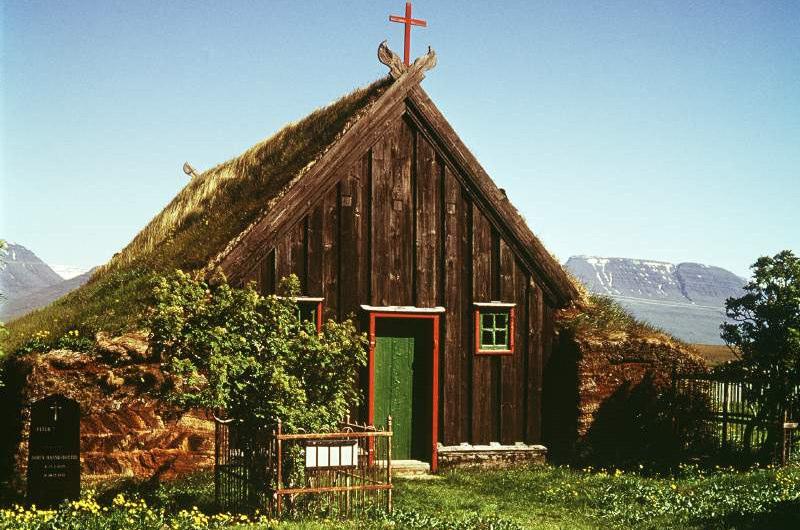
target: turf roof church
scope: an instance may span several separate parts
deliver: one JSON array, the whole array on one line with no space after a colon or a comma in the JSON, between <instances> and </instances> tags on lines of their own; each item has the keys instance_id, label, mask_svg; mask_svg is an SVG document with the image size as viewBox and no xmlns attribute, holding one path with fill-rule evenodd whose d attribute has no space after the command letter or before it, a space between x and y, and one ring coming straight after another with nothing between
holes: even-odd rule
<instances>
[{"instance_id":1,"label":"turf roof church","mask_svg":"<svg viewBox=\"0 0 800 530\"><path fill-rule=\"evenodd\" d=\"M352 315L369 336L369 364L361 379L366 403L361 419L379 424L389 414L393 416L395 458L427 461L436 469L438 460L492 443L497 451L541 443L543 366L552 348L554 310L571 302L577 294L562 269L534 235L500 188L493 182L420 86L426 72L436 64L432 50L408 67L382 43L378 58L391 69L389 76L330 105L223 166L251 181L239 222L244 227L206 267L210 278L222 272L234 286L254 282L263 294L273 293L280 278L295 273L300 279L308 315L342 320ZM294 135L313 147L284 153L271 144L292 145ZM187 187L202 188L204 178L219 177L219 167L195 178Z\"/></svg>"}]
</instances>

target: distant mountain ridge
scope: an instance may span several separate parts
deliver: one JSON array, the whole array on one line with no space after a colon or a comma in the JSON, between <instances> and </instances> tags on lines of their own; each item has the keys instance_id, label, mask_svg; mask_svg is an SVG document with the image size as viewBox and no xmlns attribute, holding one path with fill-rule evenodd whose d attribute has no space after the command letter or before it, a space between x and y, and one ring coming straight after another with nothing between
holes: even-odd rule
<instances>
[{"instance_id":1,"label":"distant mountain ridge","mask_svg":"<svg viewBox=\"0 0 800 530\"><path fill-rule=\"evenodd\" d=\"M727 298L742 296L746 280L720 267L688 262L676 264L661 261L593 256L573 256L565 263L565 268L583 282L590 292L612 296L637 317L662 328L687 342L710 344L721 344L719 325L725 320L724 303Z\"/></svg>"},{"instance_id":2,"label":"distant mountain ridge","mask_svg":"<svg viewBox=\"0 0 800 530\"><path fill-rule=\"evenodd\" d=\"M7 321L21 316L29 312L49 304L87 282L93 273L95 269L65 280L48 265L30 250L20 244L10 243L5 253L1 258L3 263L0 267L0 293L3 297L0 301L0 321Z\"/></svg>"},{"instance_id":3,"label":"distant mountain ridge","mask_svg":"<svg viewBox=\"0 0 800 530\"><path fill-rule=\"evenodd\" d=\"M57 284L63 281L63 278L31 251L23 246L15 243L9 243L4 256L2 256L3 265L0 271L0 292L9 299L13 299L23 293Z\"/></svg>"}]
</instances>

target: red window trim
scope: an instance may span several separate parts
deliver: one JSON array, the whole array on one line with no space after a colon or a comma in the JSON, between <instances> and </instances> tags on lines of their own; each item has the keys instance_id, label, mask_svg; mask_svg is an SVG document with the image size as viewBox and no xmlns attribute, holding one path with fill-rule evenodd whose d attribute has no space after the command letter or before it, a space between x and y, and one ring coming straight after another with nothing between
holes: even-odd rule
<instances>
[{"instance_id":1,"label":"red window trim","mask_svg":"<svg viewBox=\"0 0 800 530\"><path fill-rule=\"evenodd\" d=\"M316 321L315 323L318 334L322 332L323 320L323 308L324 298L320 297L297 296L295 297L290 297L296 304L306 304L310 305L316 302ZM284 298L286 297L279 296L279 298Z\"/></svg>"},{"instance_id":2,"label":"red window trim","mask_svg":"<svg viewBox=\"0 0 800 530\"><path fill-rule=\"evenodd\" d=\"M496 304L491 304L481 303L476 305L474 312L475 338L475 342L474 347L475 355L512 355L515 350L515 330L516 326L515 319L515 309L514 305L500 303ZM509 311L509 349L503 350L485 350L481 349L481 312L485 310L504 311Z\"/></svg>"},{"instance_id":3,"label":"red window trim","mask_svg":"<svg viewBox=\"0 0 800 530\"><path fill-rule=\"evenodd\" d=\"M322 332L323 318L323 301L317 302L316 319L316 324L317 332L320 333Z\"/></svg>"}]
</instances>

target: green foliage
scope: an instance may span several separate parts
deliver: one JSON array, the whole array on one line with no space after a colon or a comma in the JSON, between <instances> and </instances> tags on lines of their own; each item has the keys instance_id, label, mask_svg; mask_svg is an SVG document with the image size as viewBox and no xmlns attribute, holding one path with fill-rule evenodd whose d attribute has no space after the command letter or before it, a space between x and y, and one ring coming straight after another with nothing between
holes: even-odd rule
<instances>
[{"instance_id":1,"label":"green foliage","mask_svg":"<svg viewBox=\"0 0 800 530\"><path fill-rule=\"evenodd\" d=\"M104 488L99 493L97 499L100 504L110 504L114 498L121 494L127 497L143 500L150 506L154 508L162 508L169 513L177 513L181 510L191 510L194 506L207 513L213 512L215 507L215 491L213 470L206 470L182 476L176 480L162 481L152 479L143 481L131 478L126 478L104 484Z\"/></svg>"},{"instance_id":2,"label":"green foliage","mask_svg":"<svg viewBox=\"0 0 800 530\"><path fill-rule=\"evenodd\" d=\"M119 494L110 503L103 505L98 501L96 493L91 490L84 494L80 500L68 502L54 510L28 509L18 506L8 509L0 510L0 530L12 529L27 530L52 529L67 530L162 530L167 528L173 530L185 530L242 527L246 525L259 524L263 529L275 526L261 516L253 519L246 516L223 514L207 515L196 507L171 513L160 507L151 506L141 499Z\"/></svg>"},{"instance_id":3,"label":"green foliage","mask_svg":"<svg viewBox=\"0 0 800 530\"><path fill-rule=\"evenodd\" d=\"M33 353L43 353L55 349L66 349L81 352L89 352L94 348L95 344L93 339L84 335L76 328L65 333L56 339L53 338L48 330L34 332L22 345L15 349L14 354L23 355Z\"/></svg>"},{"instance_id":4,"label":"green foliage","mask_svg":"<svg viewBox=\"0 0 800 530\"><path fill-rule=\"evenodd\" d=\"M564 467L541 466L501 470L455 471L430 481L399 480L395 494L398 507L424 517L450 513L452 521L465 517L491 517L526 528L742 528L759 521L773 521L764 528L797 528L791 523L800 523L800 511L786 511L786 507L800 507L800 468L793 467L781 469L765 468L739 472L729 469L703 470L695 466L684 466L674 475L646 476L646 468L634 474L617 470L577 470Z\"/></svg>"},{"instance_id":5,"label":"green foliage","mask_svg":"<svg viewBox=\"0 0 800 530\"><path fill-rule=\"evenodd\" d=\"M725 471L708 473L699 468L687 466L679 476L655 480L644 480L637 475L621 474L605 484L593 504L598 511L599 518L625 526L644 525L653 521L668 521L685 525L697 524L707 528L721 527L726 528L732 521L742 525L779 510L787 503L797 503L800 499L800 468L787 468L778 470L766 469L756 469L743 473ZM800 522L800 514L795 513L794 522Z\"/></svg>"},{"instance_id":6,"label":"green foliage","mask_svg":"<svg viewBox=\"0 0 800 530\"><path fill-rule=\"evenodd\" d=\"M51 349L54 345L54 343L51 339L49 331L46 330L42 331L38 331L34 333L20 346L13 353L23 355L35 352L45 352Z\"/></svg>"},{"instance_id":7,"label":"green foliage","mask_svg":"<svg viewBox=\"0 0 800 530\"><path fill-rule=\"evenodd\" d=\"M572 469L564 467L533 466L503 469L448 472L426 480L400 479L395 481L395 511L391 514L377 512L352 520L306 519L280 522L259 516L217 515L195 505L206 506L214 485L210 473L202 473L165 484L130 485L124 490L115 489L99 496L89 490L82 500L66 504L57 510L12 509L0 510L0 529L109 529L140 530L234 528L299 530L304 529L386 529L483 530L625 528L651 529L662 528L799 528L800 521L800 467L756 468L743 472L726 469L705 470L696 466L684 466L674 475L648 476L645 469L634 474L617 470Z\"/></svg>"},{"instance_id":8,"label":"green foliage","mask_svg":"<svg viewBox=\"0 0 800 530\"><path fill-rule=\"evenodd\" d=\"M80 330L74 329L69 331L56 341L56 348L61 349L66 349L79 352L90 352L96 344L92 338L81 335Z\"/></svg>"},{"instance_id":9,"label":"green foliage","mask_svg":"<svg viewBox=\"0 0 800 530\"><path fill-rule=\"evenodd\" d=\"M330 429L359 401L355 377L366 361L366 338L358 333L351 321L340 323L329 320L319 334L312 323L299 321L297 305L293 299L299 288L297 277L290 277L282 282L281 290L286 296L260 296L253 288L235 289L225 284L213 288L183 272L178 271L171 276L158 279L154 291L156 304L148 320L153 351L162 357L164 369L176 380L172 398L184 406L205 407L222 411L241 422L246 429L256 429L273 425L279 418L287 431Z\"/></svg>"},{"instance_id":10,"label":"green foliage","mask_svg":"<svg viewBox=\"0 0 800 530\"><path fill-rule=\"evenodd\" d=\"M760 257L752 267L753 277L744 288L746 292L741 298L731 298L726 301L726 312L728 317L736 322L721 324L722 337L738 356L738 360L721 369L734 374L749 384L747 397L760 405L759 420L775 425L782 420L782 414L785 409L800 410L800 394L795 390L800 384L800 259L787 249L771 257ZM778 435L773 432L773 441Z\"/></svg>"},{"instance_id":11,"label":"green foliage","mask_svg":"<svg viewBox=\"0 0 800 530\"><path fill-rule=\"evenodd\" d=\"M8 336L9 333L4 324L0 321L0 363L2 362L5 356L5 352L3 348L3 345ZM0 380L0 384L2 384L2 380Z\"/></svg>"}]
</instances>

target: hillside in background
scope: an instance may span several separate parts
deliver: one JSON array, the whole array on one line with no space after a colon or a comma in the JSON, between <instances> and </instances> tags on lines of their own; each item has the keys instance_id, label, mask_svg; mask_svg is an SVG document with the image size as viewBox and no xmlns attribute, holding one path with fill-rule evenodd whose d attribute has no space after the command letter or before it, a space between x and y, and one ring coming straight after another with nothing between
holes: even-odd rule
<instances>
[{"instance_id":1,"label":"hillside in background","mask_svg":"<svg viewBox=\"0 0 800 530\"><path fill-rule=\"evenodd\" d=\"M722 268L694 263L675 264L664 262L625 258L613 258L590 256L573 256L565 263L565 268L582 282L590 292L612 297L638 318L661 328L689 343L712 344L722 344L719 334L719 326L725 320L724 307L725 300L730 297L740 297L743 293L742 288L746 280Z\"/></svg>"},{"instance_id":2,"label":"hillside in background","mask_svg":"<svg viewBox=\"0 0 800 530\"><path fill-rule=\"evenodd\" d=\"M0 320L5 322L47 305L84 284L88 281L95 269L68 279L63 278L30 250L21 245L11 243L2 259L4 263L0 269L0 292L4 296L0 303Z\"/></svg>"}]
</instances>

